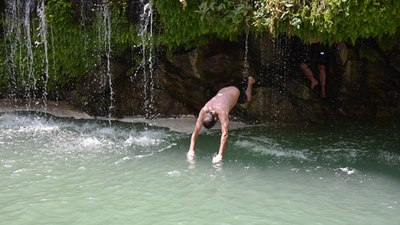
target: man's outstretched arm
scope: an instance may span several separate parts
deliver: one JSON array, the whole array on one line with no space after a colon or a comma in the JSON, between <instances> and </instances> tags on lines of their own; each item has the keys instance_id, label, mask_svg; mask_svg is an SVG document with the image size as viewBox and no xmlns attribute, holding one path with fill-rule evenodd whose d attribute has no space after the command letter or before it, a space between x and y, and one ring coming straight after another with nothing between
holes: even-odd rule
<instances>
[{"instance_id":1,"label":"man's outstretched arm","mask_svg":"<svg viewBox=\"0 0 400 225\"><path fill-rule=\"evenodd\" d=\"M218 153L215 157L214 155L212 162L214 163L218 163L222 160L224 152L226 148L227 143L229 134L228 135L229 129L229 120L228 115L222 116L221 114L220 118L221 126L221 135L220 144L219 148Z\"/></svg>"},{"instance_id":2,"label":"man's outstretched arm","mask_svg":"<svg viewBox=\"0 0 400 225\"><path fill-rule=\"evenodd\" d=\"M199 114L198 118L197 118L194 130L191 136L191 141L188 153L187 152L187 157L189 160L193 160L195 156L195 147L197 139L198 136L202 126L202 122L204 115L204 110L202 109Z\"/></svg>"}]
</instances>

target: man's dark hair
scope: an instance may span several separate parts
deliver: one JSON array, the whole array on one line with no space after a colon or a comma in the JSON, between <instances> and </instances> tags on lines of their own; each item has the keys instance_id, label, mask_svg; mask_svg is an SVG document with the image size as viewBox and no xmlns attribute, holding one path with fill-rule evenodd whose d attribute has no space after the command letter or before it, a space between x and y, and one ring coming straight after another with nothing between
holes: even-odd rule
<instances>
[{"instance_id":1,"label":"man's dark hair","mask_svg":"<svg viewBox=\"0 0 400 225\"><path fill-rule=\"evenodd\" d=\"M209 129L213 127L216 123L217 119L216 115L213 115L215 114L211 112L207 112L203 119L203 126L207 129Z\"/></svg>"}]
</instances>

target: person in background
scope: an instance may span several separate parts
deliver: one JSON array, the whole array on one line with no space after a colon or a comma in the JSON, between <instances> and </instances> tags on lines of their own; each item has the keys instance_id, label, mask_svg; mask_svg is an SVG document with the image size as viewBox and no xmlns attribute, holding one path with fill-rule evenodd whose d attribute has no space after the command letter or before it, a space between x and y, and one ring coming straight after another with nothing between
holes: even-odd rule
<instances>
[{"instance_id":1,"label":"person in background","mask_svg":"<svg viewBox=\"0 0 400 225\"><path fill-rule=\"evenodd\" d=\"M326 88L325 90L326 82L326 73L327 57L327 53L325 47L317 40L312 40L309 45L305 47L305 55L299 65L299 66L305 75L311 82L311 89L314 89L318 84L320 82L321 89L320 94L321 97L324 98L326 97ZM311 64L316 64L318 68L319 74L319 82L315 77L311 69L310 70Z\"/></svg>"},{"instance_id":2,"label":"person in background","mask_svg":"<svg viewBox=\"0 0 400 225\"><path fill-rule=\"evenodd\" d=\"M219 149L218 154L214 156L212 162L217 163L221 161L226 147L228 138L229 122L229 114L232 109L238 103L244 108L248 108L252 99L252 90L255 80L252 75L248 76L246 84L242 85L238 85L228 86L220 89L216 95L203 106L199 113L195 126L194 130L191 136L191 141L189 150L187 153L187 160L193 160L195 156L195 147L198 136L202 126L208 129L212 128L219 119L221 126L221 136Z\"/></svg>"}]
</instances>

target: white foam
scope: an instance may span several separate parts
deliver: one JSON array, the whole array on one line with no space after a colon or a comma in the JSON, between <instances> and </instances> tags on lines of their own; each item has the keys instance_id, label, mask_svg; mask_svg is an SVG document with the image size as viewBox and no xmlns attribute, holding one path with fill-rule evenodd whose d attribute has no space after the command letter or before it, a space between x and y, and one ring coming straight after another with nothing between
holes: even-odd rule
<instances>
[{"instance_id":1,"label":"white foam","mask_svg":"<svg viewBox=\"0 0 400 225\"><path fill-rule=\"evenodd\" d=\"M384 151L380 151L378 156L380 160L384 161L384 162L389 164L392 165L400 165L400 155L399 155L395 153Z\"/></svg>"},{"instance_id":2,"label":"white foam","mask_svg":"<svg viewBox=\"0 0 400 225\"><path fill-rule=\"evenodd\" d=\"M130 136L124 143L124 144L129 145L136 144L134 145L144 146L148 146L157 145L163 142L163 140L157 138L153 138L148 136L144 136L134 137Z\"/></svg>"},{"instance_id":3,"label":"white foam","mask_svg":"<svg viewBox=\"0 0 400 225\"><path fill-rule=\"evenodd\" d=\"M105 127L98 130L99 135L100 134L107 135L111 135L115 134L115 129L112 127Z\"/></svg>"},{"instance_id":4,"label":"white foam","mask_svg":"<svg viewBox=\"0 0 400 225\"><path fill-rule=\"evenodd\" d=\"M238 140L235 144L246 149L252 149L252 151L260 153L263 155L267 155L272 156L286 158L295 158L303 160L307 160L307 156L302 151L296 150L285 149L280 146L276 143L275 143L271 140L267 141L269 142L260 143L252 141L244 140Z\"/></svg>"},{"instance_id":5,"label":"white foam","mask_svg":"<svg viewBox=\"0 0 400 225\"><path fill-rule=\"evenodd\" d=\"M321 150L325 153L326 153L334 155L341 154L342 156L346 155L352 158L355 158L367 153L367 151L359 149L351 148L328 148Z\"/></svg>"},{"instance_id":6,"label":"white foam","mask_svg":"<svg viewBox=\"0 0 400 225\"><path fill-rule=\"evenodd\" d=\"M167 172L167 175L170 177L177 177L181 176L181 172L177 170L175 170Z\"/></svg>"},{"instance_id":7,"label":"white foam","mask_svg":"<svg viewBox=\"0 0 400 225\"><path fill-rule=\"evenodd\" d=\"M348 174L349 175L353 174L357 171L355 169L347 167L342 167L344 168L339 168L339 170L341 170L343 172Z\"/></svg>"},{"instance_id":8,"label":"white foam","mask_svg":"<svg viewBox=\"0 0 400 225\"><path fill-rule=\"evenodd\" d=\"M82 141L81 139L81 145L85 147L101 146L99 145L101 145L101 141L98 139L94 137L90 137L86 138L85 137Z\"/></svg>"},{"instance_id":9,"label":"white foam","mask_svg":"<svg viewBox=\"0 0 400 225\"><path fill-rule=\"evenodd\" d=\"M148 157L153 155L153 153L149 153L151 154L147 154L137 155L133 157L135 158L139 158L137 159Z\"/></svg>"},{"instance_id":10,"label":"white foam","mask_svg":"<svg viewBox=\"0 0 400 225\"><path fill-rule=\"evenodd\" d=\"M131 159L129 156L127 156L123 157L123 158L118 160L118 161L115 162L116 165L122 163Z\"/></svg>"},{"instance_id":11,"label":"white foam","mask_svg":"<svg viewBox=\"0 0 400 225\"><path fill-rule=\"evenodd\" d=\"M1 119L2 127L3 131L8 130L8 133L23 133L21 134L30 133L47 133L56 131L60 129L60 126L56 124L52 121L44 118L31 116L23 116L12 114L2 114Z\"/></svg>"}]
</instances>

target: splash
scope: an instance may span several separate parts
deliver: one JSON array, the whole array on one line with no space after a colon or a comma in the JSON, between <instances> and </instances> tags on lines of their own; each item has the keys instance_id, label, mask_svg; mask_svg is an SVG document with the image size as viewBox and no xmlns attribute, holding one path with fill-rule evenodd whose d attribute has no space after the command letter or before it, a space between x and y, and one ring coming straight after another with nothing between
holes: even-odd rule
<instances>
[{"instance_id":1,"label":"splash","mask_svg":"<svg viewBox=\"0 0 400 225\"><path fill-rule=\"evenodd\" d=\"M348 167L342 167L344 168L339 168L339 170L349 175L353 174L357 171L356 170Z\"/></svg>"}]
</instances>

